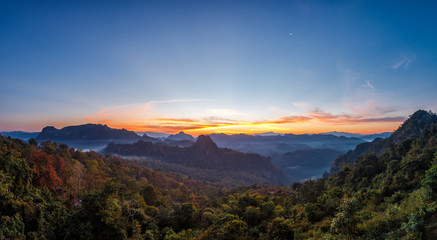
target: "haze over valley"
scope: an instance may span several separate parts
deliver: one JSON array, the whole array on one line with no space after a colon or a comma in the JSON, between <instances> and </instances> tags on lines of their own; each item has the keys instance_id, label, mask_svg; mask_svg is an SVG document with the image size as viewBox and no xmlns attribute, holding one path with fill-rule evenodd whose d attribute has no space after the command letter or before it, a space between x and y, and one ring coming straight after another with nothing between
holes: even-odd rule
<instances>
[{"instance_id":1,"label":"haze over valley","mask_svg":"<svg viewBox=\"0 0 437 240\"><path fill-rule=\"evenodd\" d=\"M329 172L332 163L336 157L350 150L354 149L356 145L367 142L363 139L371 139L375 135L369 135L342 133L336 133L337 136L328 133L320 134L306 134L300 135L271 133L267 135L258 135L236 134L232 135L222 134L215 134L207 135L213 146L230 149L249 154L254 153L264 156L271 165L282 170L277 180L253 181L244 181L244 184L263 183L270 183L281 184L297 182L301 182L307 179L321 177L325 172ZM114 129L104 125L86 124L77 126L70 126L60 129L52 127L44 127L40 133L26 132L2 132L2 135L18 138L27 141L32 138L36 139L40 143L47 140L66 144L71 147L88 151L92 150L104 153L117 154L126 158L135 157L145 157L150 161L157 160L177 164L183 167L187 166L196 168L204 166L200 163L190 165L191 157L182 161L175 158L180 155L179 151L193 146L198 140L191 135L181 132L163 137L153 138L144 133L140 135L131 131ZM230 169L244 172L256 164L256 157L252 154L249 159L253 158L252 162L245 166L235 166ZM124 150L119 148L133 143L140 144L139 140L145 144L135 146L130 150ZM162 151L170 151L166 154L154 153L149 147L156 148L158 145ZM207 162L212 161L210 156L202 156L202 161ZM226 161L227 157L218 157L220 162ZM389 132L376 136L390 136ZM354 137L346 137L342 135L350 135ZM173 151L177 155L170 155ZM118 148L115 144L121 144ZM146 145L148 141L151 145ZM260 166L260 170L265 167Z\"/></svg>"}]
</instances>

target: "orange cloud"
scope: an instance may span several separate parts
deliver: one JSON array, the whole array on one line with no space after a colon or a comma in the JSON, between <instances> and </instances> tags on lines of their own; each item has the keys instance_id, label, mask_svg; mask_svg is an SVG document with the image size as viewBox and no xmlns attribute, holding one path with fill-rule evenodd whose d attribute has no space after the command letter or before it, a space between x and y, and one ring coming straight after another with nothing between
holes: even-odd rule
<instances>
[{"instance_id":1,"label":"orange cloud","mask_svg":"<svg viewBox=\"0 0 437 240\"><path fill-rule=\"evenodd\" d=\"M293 123L306 122L311 120L314 119L308 116L287 116L285 117L281 117L277 119L271 120L265 122L263 123L276 124L284 124Z\"/></svg>"},{"instance_id":2,"label":"orange cloud","mask_svg":"<svg viewBox=\"0 0 437 240\"><path fill-rule=\"evenodd\" d=\"M335 115L328 113L327 113L322 110L318 108L316 108L308 114L312 118L322 122L326 122L336 124L350 124L368 122L401 122L405 120L405 117L398 117L400 116L392 117L376 117L372 116L354 115L343 114Z\"/></svg>"},{"instance_id":3,"label":"orange cloud","mask_svg":"<svg viewBox=\"0 0 437 240\"><path fill-rule=\"evenodd\" d=\"M171 101L151 102L144 104L130 105L111 108L102 110L93 115L84 118L90 122L106 124L112 127L119 128L124 128L135 131L149 131L171 133L185 131L195 135L212 133L216 132L229 133L258 133L270 131L274 131L280 133L317 133L329 131L343 131L367 133L386 131L393 131L406 118L397 116L387 116L383 114L379 116L372 115L352 114L332 114L317 108L312 109L305 114L299 115L283 116L278 118L259 121L239 120L217 116L185 118L168 117L168 114L161 113L154 109L153 105L159 103L166 103L183 102L184 100L173 100ZM227 109L225 111L221 110L213 113L228 112L233 112ZM198 101L196 100L185 100L187 101Z\"/></svg>"}]
</instances>

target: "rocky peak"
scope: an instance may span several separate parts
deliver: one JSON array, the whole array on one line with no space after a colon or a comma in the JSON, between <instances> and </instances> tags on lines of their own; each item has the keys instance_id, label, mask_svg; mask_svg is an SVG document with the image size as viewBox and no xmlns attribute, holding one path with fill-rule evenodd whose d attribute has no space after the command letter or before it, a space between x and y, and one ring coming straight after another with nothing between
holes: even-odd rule
<instances>
[{"instance_id":1,"label":"rocky peak","mask_svg":"<svg viewBox=\"0 0 437 240\"><path fill-rule=\"evenodd\" d=\"M194 143L194 147L202 149L218 149L218 147L214 141L212 140L210 136L202 135L200 135L197 140L195 144Z\"/></svg>"}]
</instances>

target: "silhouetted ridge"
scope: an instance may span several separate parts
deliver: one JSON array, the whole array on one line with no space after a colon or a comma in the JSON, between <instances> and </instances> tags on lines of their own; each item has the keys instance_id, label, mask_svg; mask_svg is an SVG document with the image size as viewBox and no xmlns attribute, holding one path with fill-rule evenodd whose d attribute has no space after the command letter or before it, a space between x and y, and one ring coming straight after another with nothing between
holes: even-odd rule
<instances>
[{"instance_id":1,"label":"silhouetted ridge","mask_svg":"<svg viewBox=\"0 0 437 240\"><path fill-rule=\"evenodd\" d=\"M151 137L144 133L141 137L141 140L148 141L152 141L153 142L158 140L158 139Z\"/></svg>"},{"instance_id":2,"label":"silhouetted ridge","mask_svg":"<svg viewBox=\"0 0 437 240\"><path fill-rule=\"evenodd\" d=\"M187 140L190 141L194 141L194 137L190 136L192 135L187 134L182 131L177 134L174 134L167 137L166 140L177 141L183 141Z\"/></svg>"},{"instance_id":3,"label":"silhouetted ridge","mask_svg":"<svg viewBox=\"0 0 437 240\"><path fill-rule=\"evenodd\" d=\"M423 132L430 129L432 126L437 124L437 117L434 113L423 110L419 110L414 113L389 137L384 139L378 138L371 142L364 143L357 145L355 149L350 151L343 155L337 157L334 161L332 165L330 170L332 175L333 174L337 173L345 163L352 163L357 160L357 158L364 155L368 153L372 153L381 154L389 149L390 145L395 144L399 144L407 140L417 138L422 135Z\"/></svg>"},{"instance_id":4,"label":"silhouetted ridge","mask_svg":"<svg viewBox=\"0 0 437 240\"><path fill-rule=\"evenodd\" d=\"M141 139L135 132L129 131L125 129L112 129L106 125L96 124L83 124L85 125L71 126L65 127L59 130L52 126L45 127L37 137L38 140L96 140L121 139Z\"/></svg>"},{"instance_id":5,"label":"silhouetted ridge","mask_svg":"<svg viewBox=\"0 0 437 240\"><path fill-rule=\"evenodd\" d=\"M258 177L261 177L271 182L279 184L284 182L284 173L272 164L270 157L266 157L258 154L248 153L244 153L225 148L218 148L209 136L200 135L195 144L189 147L182 148L175 146L171 146L165 143L156 143L141 141L131 144L121 144L111 143L103 150L107 153L128 156L143 156L171 163L179 164L190 167L212 169L223 171L230 171L250 173Z\"/></svg>"}]
</instances>

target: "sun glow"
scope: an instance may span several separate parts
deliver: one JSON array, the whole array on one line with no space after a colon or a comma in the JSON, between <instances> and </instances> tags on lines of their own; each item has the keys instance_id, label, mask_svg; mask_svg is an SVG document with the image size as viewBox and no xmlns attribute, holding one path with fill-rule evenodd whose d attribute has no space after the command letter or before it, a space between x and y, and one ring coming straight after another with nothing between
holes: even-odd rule
<instances>
[{"instance_id":1,"label":"sun glow","mask_svg":"<svg viewBox=\"0 0 437 240\"><path fill-rule=\"evenodd\" d=\"M341 131L366 134L376 133L388 131L394 131L402 122L382 122L360 123L351 123L335 124L318 120L313 120L288 123L283 123L274 121L258 122L247 122L243 121L225 122L207 122L191 119L148 119L143 122L129 123L103 122L111 127L120 128L124 128L128 130L141 132L144 131L159 132L173 134L182 131L197 136L203 134L219 133L234 134L242 133L249 134L255 134L267 132L301 134L308 133L313 134L334 131Z\"/></svg>"},{"instance_id":2,"label":"sun glow","mask_svg":"<svg viewBox=\"0 0 437 240\"><path fill-rule=\"evenodd\" d=\"M171 134L183 131L193 135L216 133L238 134L239 133L254 134L268 132L301 134L306 133L319 133L333 131L341 131L357 133L375 133L389 131L393 131L402 123L405 118L388 114L375 114L357 113L349 114L343 113L334 115L319 108L310 108L306 105L298 104L305 109L300 113L288 113L283 112L272 114L268 112L263 113L265 119L258 119L252 114L231 109L221 108L212 109L208 106L200 105L207 103L202 100L193 99L188 100L154 101L139 104L123 105L101 110L92 115L84 117L88 122L106 124L111 127L118 128L124 128L132 131L145 132L159 132ZM182 113L175 111L175 109L183 109Z\"/></svg>"}]
</instances>

